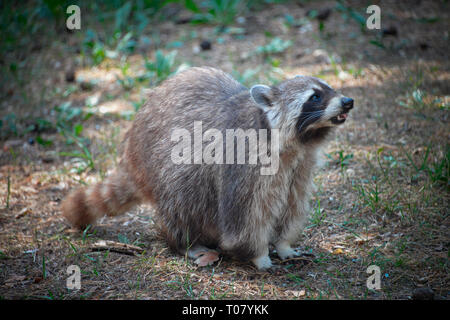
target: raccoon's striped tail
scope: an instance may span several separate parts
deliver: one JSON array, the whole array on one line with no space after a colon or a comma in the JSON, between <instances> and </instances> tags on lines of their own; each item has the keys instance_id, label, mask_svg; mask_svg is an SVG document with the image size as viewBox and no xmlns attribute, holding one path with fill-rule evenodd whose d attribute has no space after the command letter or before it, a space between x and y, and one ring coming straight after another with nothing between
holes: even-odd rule
<instances>
[{"instance_id":1,"label":"raccoon's striped tail","mask_svg":"<svg viewBox=\"0 0 450 320\"><path fill-rule=\"evenodd\" d=\"M118 215L123 213L130 209L135 205L141 202L136 186L125 172L116 171L102 182L98 183L86 188L81 188L74 191L67 196L63 201L61 207L63 216L76 228L83 229L92 224L98 219L105 215L112 216Z\"/></svg>"}]
</instances>

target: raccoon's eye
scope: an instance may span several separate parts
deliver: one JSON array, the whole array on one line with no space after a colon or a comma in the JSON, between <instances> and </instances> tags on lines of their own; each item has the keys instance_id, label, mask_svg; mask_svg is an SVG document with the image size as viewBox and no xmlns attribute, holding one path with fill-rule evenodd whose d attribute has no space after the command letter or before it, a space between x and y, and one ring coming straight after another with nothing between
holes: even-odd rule
<instances>
[{"instance_id":1,"label":"raccoon's eye","mask_svg":"<svg viewBox=\"0 0 450 320\"><path fill-rule=\"evenodd\" d=\"M321 100L321 96L319 94L315 94L311 96L309 100L313 102L320 102Z\"/></svg>"}]
</instances>

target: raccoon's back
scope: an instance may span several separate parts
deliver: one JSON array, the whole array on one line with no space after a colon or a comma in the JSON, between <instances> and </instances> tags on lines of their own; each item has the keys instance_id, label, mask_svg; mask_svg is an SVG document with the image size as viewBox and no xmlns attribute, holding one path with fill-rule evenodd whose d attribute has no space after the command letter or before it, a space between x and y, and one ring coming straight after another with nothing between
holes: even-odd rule
<instances>
[{"instance_id":1,"label":"raccoon's back","mask_svg":"<svg viewBox=\"0 0 450 320\"><path fill-rule=\"evenodd\" d=\"M174 129L180 128L187 129L192 135L194 122L202 122L203 132L211 128L222 130L228 128L253 126L245 123L251 118L255 117L246 113L258 113L258 109L248 110L243 106L233 101L233 97L241 97L242 103L248 103L249 97L247 88L222 71L204 66L203 68L191 68L182 72L167 80L150 92L148 100L138 113L132 126L126 136L124 158L124 165L129 166L129 171L134 172L134 178L139 186L149 198L155 198L156 189L160 190L168 185L176 188L175 184L179 183L179 187L188 186L190 181L185 181L199 177L198 166L192 165L180 166L171 162L171 153L174 143L171 139L171 135ZM240 125L234 122L243 121ZM247 114L239 114L243 112Z\"/></svg>"}]
</instances>

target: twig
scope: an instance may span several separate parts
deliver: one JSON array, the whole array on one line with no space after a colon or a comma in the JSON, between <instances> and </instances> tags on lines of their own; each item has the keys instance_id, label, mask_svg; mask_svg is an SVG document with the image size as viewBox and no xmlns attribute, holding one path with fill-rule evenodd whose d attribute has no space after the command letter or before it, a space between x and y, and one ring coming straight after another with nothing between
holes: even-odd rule
<instances>
[{"instance_id":1,"label":"twig","mask_svg":"<svg viewBox=\"0 0 450 320\"><path fill-rule=\"evenodd\" d=\"M91 249L95 251L104 251L108 250L112 252L115 252L130 255L135 255L140 254L145 251L144 250L143 248L137 246L111 241L102 240L97 242L90 246Z\"/></svg>"},{"instance_id":2,"label":"twig","mask_svg":"<svg viewBox=\"0 0 450 320\"><path fill-rule=\"evenodd\" d=\"M9 203L11 191L11 186L10 177L8 174L7 179L7 192L6 205L6 209L9 209Z\"/></svg>"}]
</instances>

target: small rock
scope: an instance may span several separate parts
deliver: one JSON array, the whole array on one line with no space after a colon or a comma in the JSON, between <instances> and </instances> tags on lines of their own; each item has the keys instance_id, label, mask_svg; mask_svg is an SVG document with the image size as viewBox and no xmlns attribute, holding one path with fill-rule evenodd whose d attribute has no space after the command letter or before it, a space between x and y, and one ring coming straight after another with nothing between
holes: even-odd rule
<instances>
[{"instance_id":1,"label":"small rock","mask_svg":"<svg viewBox=\"0 0 450 320\"><path fill-rule=\"evenodd\" d=\"M330 8L322 8L324 9L316 10L317 9L308 10L305 15L311 18L315 18L320 21L325 21L330 15L332 11Z\"/></svg>"},{"instance_id":2,"label":"small rock","mask_svg":"<svg viewBox=\"0 0 450 320\"><path fill-rule=\"evenodd\" d=\"M175 23L177 25L190 23L192 20L192 15L188 14L184 14L182 13L176 18Z\"/></svg>"},{"instance_id":3,"label":"small rock","mask_svg":"<svg viewBox=\"0 0 450 320\"><path fill-rule=\"evenodd\" d=\"M192 51L194 54L198 54L200 51L201 50L199 46L198 45L194 45L192 49Z\"/></svg>"},{"instance_id":4,"label":"small rock","mask_svg":"<svg viewBox=\"0 0 450 320\"><path fill-rule=\"evenodd\" d=\"M335 266L331 266L333 265L330 266L325 269L329 272L334 272L336 270Z\"/></svg>"},{"instance_id":5,"label":"small rock","mask_svg":"<svg viewBox=\"0 0 450 320\"><path fill-rule=\"evenodd\" d=\"M250 52L246 51L242 51L244 52L241 52L240 57L241 60L247 60L250 56Z\"/></svg>"},{"instance_id":6,"label":"small rock","mask_svg":"<svg viewBox=\"0 0 450 320\"><path fill-rule=\"evenodd\" d=\"M419 46L421 50L426 50L430 47L429 46L427 43L423 42L419 44Z\"/></svg>"},{"instance_id":7,"label":"small rock","mask_svg":"<svg viewBox=\"0 0 450 320\"><path fill-rule=\"evenodd\" d=\"M245 24L246 22L246 18L241 16L239 17L237 17L236 22L239 24Z\"/></svg>"},{"instance_id":8,"label":"small rock","mask_svg":"<svg viewBox=\"0 0 450 320\"><path fill-rule=\"evenodd\" d=\"M211 50L212 46L211 42L208 40L204 40L200 43L200 47L203 51L210 50Z\"/></svg>"},{"instance_id":9,"label":"small rock","mask_svg":"<svg viewBox=\"0 0 450 320\"><path fill-rule=\"evenodd\" d=\"M356 174L355 173L354 169L353 169L350 168L346 170L346 173L348 177L352 177Z\"/></svg>"},{"instance_id":10,"label":"small rock","mask_svg":"<svg viewBox=\"0 0 450 320\"><path fill-rule=\"evenodd\" d=\"M418 288L413 291L412 298L414 300L434 300L434 295L435 295L432 289L428 288Z\"/></svg>"},{"instance_id":11,"label":"small rock","mask_svg":"<svg viewBox=\"0 0 450 320\"><path fill-rule=\"evenodd\" d=\"M41 50L42 49L42 45L38 43L38 44L33 45L32 49L31 50L32 52L36 52Z\"/></svg>"},{"instance_id":12,"label":"small rock","mask_svg":"<svg viewBox=\"0 0 450 320\"><path fill-rule=\"evenodd\" d=\"M74 82L75 80L75 71L72 69L68 70L65 74L65 78L66 82Z\"/></svg>"},{"instance_id":13,"label":"small rock","mask_svg":"<svg viewBox=\"0 0 450 320\"><path fill-rule=\"evenodd\" d=\"M46 156L42 158L42 162L45 163L52 163L56 160L54 158L47 156Z\"/></svg>"},{"instance_id":14,"label":"small rock","mask_svg":"<svg viewBox=\"0 0 450 320\"><path fill-rule=\"evenodd\" d=\"M331 61L328 55L324 50L320 49L317 49L312 52L312 55L315 59L317 63L325 63L330 64L331 62Z\"/></svg>"},{"instance_id":15,"label":"small rock","mask_svg":"<svg viewBox=\"0 0 450 320\"><path fill-rule=\"evenodd\" d=\"M326 8L319 10L316 17L319 21L325 21L330 15L332 11L330 8Z\"/></svg>"},{"instance_id":16,"label":"small rock","mask_svg":"<svg viewBox=\"0 0 450 320\"><path fill-rule=\"evenodd\" d=\"M428 279L426 277L422 277L417 279L417 283L421 284L425 284L426 283Z\"/></svg>"},{"instance_id":17,"label":"small rock","mask_svg":"<svg viewBox=\"0 0 450 320\"><path fill-rule=\"evenodd\" d=\"M92 90L94 86L93 83L92 83L88 81L82 81L80 84L81 89L87 91Z\"/></svg>"},{"instance_id":18,"label":"small rock","mask_svg":"<svg viewBox=\"0 0 450 320\"><path fill-rule=\"evenodd\" d=\"M396 37L398 35L397 28L394 26L390 26L386 28L383 28L382 32L382 36L384 37L388 36L392 36Z\"/></svg>"}]
</instances>

